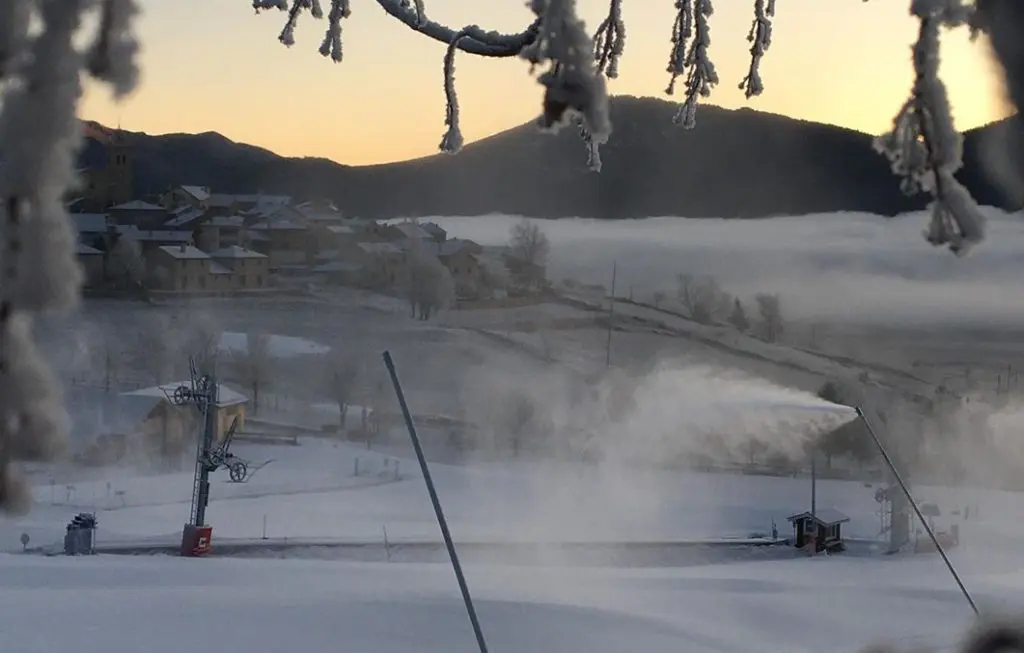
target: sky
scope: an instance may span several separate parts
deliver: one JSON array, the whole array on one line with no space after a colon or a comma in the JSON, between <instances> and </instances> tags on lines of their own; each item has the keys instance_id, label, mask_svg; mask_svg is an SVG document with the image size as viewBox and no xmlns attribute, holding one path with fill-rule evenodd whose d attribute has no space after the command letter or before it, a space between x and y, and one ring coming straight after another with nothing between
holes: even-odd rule
<instances>
[{"instance_id":1,"label":"sky","mask_svg":"<svg viewBox=\"0 0 1024 653\"><path fill-rule=\"evenodd\" d=\"M140 0L143 82L134 95L117 105L103 88L88 85L80 114L84 118L148 134L213 131L290 156L318 156L353 165L384 163L434 154L444 130L443 44L421 37L385 14L373 0L353 0L351 17L343 24L344 61L337 65L317 53L326 23L306 16L296 31L296 45L288 49L276 40L286 15L275 10L255 15L248 0ZM748 67L748 35L753 1L718 0L713 18L711 56L721 78L710 102L732 109L741 106L878 133L885 130L909 91L912 75L909 47L916 35L916 23L907 13L908 0L788 0L779 3L771 48L762 64L765 94L747 103L738 87ZM483 59L461 54L455 64L465 141L470 142L528 121L538 115L542 92L524 61ZM674 9L672 0L623 0L627 37L619 78L608 85L613 94L663 97ZM958 127L965 130L1003 117L1007 111L998 77L983 42L970 43L963 29L946 37L943 73L948 84ZM502 32L518 32L532 20L524 2L509 0L425 0L430 18L454 26L473 24ZM607 0L579 0L579 12L592 33L607 11Z\"/></svg>"}]
</instances>

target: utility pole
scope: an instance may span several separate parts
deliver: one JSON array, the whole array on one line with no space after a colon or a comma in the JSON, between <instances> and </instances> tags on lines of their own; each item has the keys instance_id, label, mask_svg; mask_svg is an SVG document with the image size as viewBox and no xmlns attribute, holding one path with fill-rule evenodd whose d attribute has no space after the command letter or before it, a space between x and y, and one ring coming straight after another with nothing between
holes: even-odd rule
<instances>
[{"instance_id":1,"label":"utility pole","mask_svg":"<svg viewBox=\"0 0 1024 653\"><path fill-rule=\"evenodd\" d=\"M606 369L610 367L611 355L612 327L614 313L615 291L617 271L617 261L613 261L613 265L610 298L608 316L606 351Z\"/></svg>"},{"instance_id":2,"label":"utility pole","mask_svg":"<svg viewBox=\"0 0 1024 653\"><path fill-rule=\"evenodd\" d=\"M817 547L818 531L818 523L816 517L816 453L813 449L811 452L811 521L813 525L813 536Z\"/></svg>"}]
</instances>

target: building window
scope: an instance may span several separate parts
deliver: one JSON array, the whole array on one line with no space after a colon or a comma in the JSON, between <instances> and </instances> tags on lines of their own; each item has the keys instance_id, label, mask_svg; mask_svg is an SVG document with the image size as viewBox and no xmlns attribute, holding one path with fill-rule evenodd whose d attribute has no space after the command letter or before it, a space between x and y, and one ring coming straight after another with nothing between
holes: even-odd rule
<instances>
[{"instance_id":1,"label":"building window","mask_svg":"<svg viewBox=\"0 0 1024 653\"><path fill-rule=\"evenodd\" d=\"M257 275L256 278L256 284L257 286L261 286L262 284L262 277L261 275Z\"/></svg>"},{"instance_id":2,"label":"building window","mask_svg":"<svg viewBox=\"0 0 1024 653\"><path fill-rule=\"evenodd\" d=\"M200 276L199 279L199 284L200 288L204 288L205 290L206 284L206 279L204 276Z\"/></svg>"}]
</instances>

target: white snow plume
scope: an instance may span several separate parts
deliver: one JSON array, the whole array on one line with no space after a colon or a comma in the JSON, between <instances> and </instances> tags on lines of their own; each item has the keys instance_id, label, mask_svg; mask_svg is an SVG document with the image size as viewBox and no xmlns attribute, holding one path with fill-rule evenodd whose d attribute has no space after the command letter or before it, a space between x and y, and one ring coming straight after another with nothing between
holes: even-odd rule
<instances>
[{"instance_id":1,"label":"white snow plume","mask_svg":"<svg viewBox=\"0 0 1024 653\"><path fill-rule=\"evenodd\" d=\"M515 370L490 366L467 378L464 391L466 418L484 427L484 444L503 448L516 472L510 475L511 491L527 498L478 518L499 520L505 530L511 525L523 540L538 542L566 542L586 536L610 542L626 542L641 536L640 524L665 523L678 517L681 499L694 507L698 527L686 536L696 539L747 536L748 532L735 532L736 513L751 503L743 481L732 475L710 478L692 469L692 464L707 457L744 462L751 440L786 458L803 463L810 438L856 418L854 409L826 402L810 394L726 370L679 361L636 375L619 372L589 384L560 371L518 374ZM781 495L762 497L765 505L781 521L792 508ZM555 545L538 551L546 562L558 562L558 556L569 554ZM517 452L509 445L517 436L521 441ZM490 474L479 483L500 482ZM757 527L770 529L770 521L765 519Z\"/></svg>"}]
</instances>

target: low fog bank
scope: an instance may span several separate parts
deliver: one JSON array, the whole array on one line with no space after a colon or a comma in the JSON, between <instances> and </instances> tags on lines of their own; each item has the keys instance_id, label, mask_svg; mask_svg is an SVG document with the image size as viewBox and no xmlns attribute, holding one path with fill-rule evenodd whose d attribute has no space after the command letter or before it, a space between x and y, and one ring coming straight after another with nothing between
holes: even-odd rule
<instances>
[{"instance_id":1,"label":"low fog bank","mask_svg":"<svg viewBox=\"0 0 1024 653\"><path fill-rule=\"evenodd\" d=\"M790 316L801 319L839 320L867 324L910 324L937 321L953 325L1015 323L1024 318L1024 287L1018 282L1024 275L1024 222L1019 215L986 208L989 221L987 240L965 259L955 259L946 250L928 245L922 236L929 216L921 212L888 219L868 214L842 213L750 220L685 219L664 217L627 221L572 219L544 221L542 225L552 244L549 277L556 281L568 278L609 287L613 262L617 263L617 295L649 296L660 290L674 296L677 274L712 275L731 293L747 297L759 292L779 293ZM511 226L520 218L503 215L431 218L455 236L475 240L485 245L505 245Z\"/></svg>"}]
</instances>

